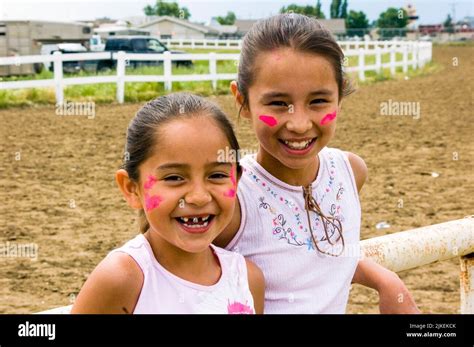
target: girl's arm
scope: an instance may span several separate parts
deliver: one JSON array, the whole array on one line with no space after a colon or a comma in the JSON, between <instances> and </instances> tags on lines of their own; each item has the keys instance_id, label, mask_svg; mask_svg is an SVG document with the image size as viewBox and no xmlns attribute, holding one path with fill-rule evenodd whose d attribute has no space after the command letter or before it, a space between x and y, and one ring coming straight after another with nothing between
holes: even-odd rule
<instances>
[{"instance_id":1,"label":"girl's arm","mask_svg":"<svg viewBox=\"0 0 474 347\"><path fill-rule=\"evenodd\" d=\"M362 259L359 262L355 273L352 282L364 285L378 291L379 295L379 305L380 313L385 314L415 314L420 312L413 298L403 282L397 274L376 263L369 259Z\"/></svg>"},{"instance_id":2,"label":"girl's arm","mask_svg":"<svg viewBox=\"0 0 474 347\"><path fill-rule=\"evenodd\" d=\"M255 264L248 260L246 260L247 265L248 281L250 290L253 297L255 310L255 314L263 314L264 308L264 301L265 285L263 273Z\"/></svg>"},{"instance_id":3,"label":"girl's arm","mask_svg":"<svg viewBox=\"0 0 474 347\"><path fill-rule=\"evenodd\" d=\"M143 275L139 267L129 255L119 252L111 254L101 262L91 274L85 283L74 303L71 313L88 314L120 314L133 313L137 301L143 284Z\"/></svg>"},{"instance_id":4,"label":"girl's arm","mask_svg":"<svg viewBox=\"0 0 474 347\"><path fill-rule=\"evenodd\" d=\"M359 260L352 282L357 283L379 291L379 303L380 313L388 314L393 313L420 313L411 295L401 279L399 278L397 274L368 259ZM353 171L358 191L360 191L367 178L367 167L363 159L352 153L346 152Z\"/></svg>"}]
</instances>

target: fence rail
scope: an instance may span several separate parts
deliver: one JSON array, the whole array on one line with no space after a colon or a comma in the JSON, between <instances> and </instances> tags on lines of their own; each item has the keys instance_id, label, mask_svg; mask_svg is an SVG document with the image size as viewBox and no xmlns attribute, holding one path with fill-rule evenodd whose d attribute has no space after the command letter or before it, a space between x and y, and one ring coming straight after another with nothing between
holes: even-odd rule
<instances>
[{"instance_id":1,"label":"fence rail","mask_svg":"<svg viewBox=\"0 0 474 347\"><path fill-rule=\"evenodd\" d=\"M460 313L465 314L474 314L474 215L461 219L391 234L364 240L360 242L362 255L363 258L368 258L393 271L400 272L440 261L458 257L460 261ZM40 314L70 314L71 305L40 312Z\"/></svg>"},{"instance_id":2,"label":"fence rail","mask_svg":"<svg viewBox=\"0 0 474 347\"><path fill-rule=\"evenodd\" d=\"M74 85L104 83L117 83L116 98L119 103L124 103L125 83L130 82L163 82L166 91L172 91L172 82L193 81L211 81L214 91L217 87L217 81L236 79L237 73L217 73L217 61L228 60L238 62L240 54L236 53L217 53L213 52L197 54L172 54L168 51L161 54L133 54L122 52L113 53L109 52L66 54L57 51L52 55L0 57L0 65L15 65L37 63L54 63L54 78L42 80L29 80L0 82L0 90L12 89L55 87L56 102L61 105L64 101L64 87ZM365 81L367 71L374 71L379 73L384 69L389 68L392 75L396 73L396 69L401 67L402 71L406 73L410 65L414 69L423 67L432 57L432 44L428 42L406 41L349 41L338 43L343 47L346 58L358 57L358 66L344 66L345 72L357 72L360 80ZM96 61L106 59L116 60L117 64L116 75L110 76L73 77L63 78L63 62L74 61ZM172 62L183 60L204 60L209 62L209 74L172 75ZM126 75L126 66L131 61L163 61L164 75ZM366 58L370 56L375 57L375 64L368 64ZM389 62L382 63L382 59L383 54L389 54ZM402 54L402 60L395 59L397 54Z\"/></svg>"}]
</instances>

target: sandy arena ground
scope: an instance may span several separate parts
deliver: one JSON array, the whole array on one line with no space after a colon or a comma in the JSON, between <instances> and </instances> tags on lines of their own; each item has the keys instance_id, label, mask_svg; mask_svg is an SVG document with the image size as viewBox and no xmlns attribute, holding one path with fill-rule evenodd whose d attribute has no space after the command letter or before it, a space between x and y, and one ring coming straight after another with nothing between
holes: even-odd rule
<instances>
[{"instance_id":1,"label":"sandy arena ground","mask_svg":"<svg viewBox=\"0 0 474 347\"><path fill-rule=\"evenodd\" d=\"M35 243L39 248L38 260L9 257L0 257L0 313L29 313L69 304L97 263L112 249L119 246L136 234L135 214L124 202L114 181L114 173L121 163L126 127L141 104L97 105L95 119L82 116L57 116L53 106L0 110L1 137L0 146L0 216L0 243L20 244ZM474 182L472 160L474 156L472 116L473 72L472 58L474 51L472 47L434 47L434 61L442 67L435 73L406 80L386 81L359 88L358 92L345 100L335 139L330 145L359 154L364 158L369 168L369 178L361 194L363 239L461 218L474 213ZM459 267L457 259L418 268L400 274L414 296L421 310L426 313L459 313ZM375 291L355 285L350 296L349 313L378 313L378 296ZM380 116L380 102L389 101L420 102L421 117L417 120L409 116ZM242 148L253 148L256 142L247 122L240 120L238 132ZM212 97L235 121L237 112L230 96ZM385 220L392 226L388 229L377 230L374 224ZM452 66L453 57L459 58L459 66ZM430 172L439 172L439 177L431 177ZM403 208L398 208L399 199L403 199Z\"/></svg>"}]
</instances>

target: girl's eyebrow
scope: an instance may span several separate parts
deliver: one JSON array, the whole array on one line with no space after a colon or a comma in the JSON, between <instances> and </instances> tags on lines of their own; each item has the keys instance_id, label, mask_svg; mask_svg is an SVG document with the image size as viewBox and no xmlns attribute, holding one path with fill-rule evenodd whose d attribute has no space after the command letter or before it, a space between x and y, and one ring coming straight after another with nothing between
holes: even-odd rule
<instances>
[{"instance_id":1,"label":"girl's eyebrow","mask_svg":"<svg viewBox=\"0 0 474 347\"><path fill-rule=\"evenodd\" d=\"M161 165L157 168L157 170L176 169L189 169L190 165L189 164L181 163L175 163L171 162L173 163L168 163ZM226 165L230 166L233 164L230 162L214 161L216 162L211 162L206 164L205 166L208 167L218 166L222 165Z\"/></svg>"},{"instance_id":2,"label":"girl's eyebrow","mask_svg":"<svg viewBox=\"0 0 474 347\"><path fill-rule=\"evenodd\" d=\"M263 94L260 99L261 101L267 99L275 98L280 97L289 97L289 94L280 92L270 92Z\"/></svg>"},{"instance_id":3,"label":"girl's eyebrow","mask_svg":"<svg viewBox=\"0 0 474 347\"><path fill-rule=\"evenodd\" d=\"M319 89L321 90L317 90L310 93L309 95L332 95L333 93L334 92L328 89Z\"/></svg>"},{"instance_id":4,"label":"girl's eyebrow","mask_svg":"<svg viewBox=\"0 0 474 347\"><path fill-rule=\"evenodd\" d=\"M190 165L182 163L168 163L166 164L161 165L156 169L158 170L175 169L184 169L189 168Z\"/></svg>"},{"instance_id":5,"label":"girl's eyebrow","mask_svg":"<svg viewBox=\"0 0 474 347\"><path fill-rule=\"evenodd\" d=\"M264 94L263 94L260 99L262 101L268 99L282 97L290 97L290 94L281 92L269 92ZM317 95L332 95L333 91L324 88L322 89L313 91L309 93L310 96Z\"/></svg>"}]
</instances>

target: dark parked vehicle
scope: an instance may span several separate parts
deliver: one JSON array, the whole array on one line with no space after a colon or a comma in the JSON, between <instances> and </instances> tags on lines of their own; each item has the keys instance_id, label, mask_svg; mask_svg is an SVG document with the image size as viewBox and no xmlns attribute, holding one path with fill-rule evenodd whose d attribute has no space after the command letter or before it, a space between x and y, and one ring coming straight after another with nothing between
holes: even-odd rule
<instances>
[{"instance_id":1,"label":"dark parked vehicle","mask_svg":"<svg viewBox=\"0 0 474 347\"><path fill-rule=\"evenodd\" d=\"M180 51L170 50L156 38L148 36L117 36L117 37L108 37L105 47L105 51L114 52L123 51L127 53L154 54L159 54L168 51L174 54L184 54L184 51ZM130 61L129 66L133 68L144 66L159 66L163 64L163 61L152 60L148 61ZM98 71L109 69L115 69L117 60L111 59L109 60L100 60L98 64ZM174 66L178 66L193 67L193 62L189 60L183 60L179 61L173 61Z\"/></svg>"}]
</instances>

